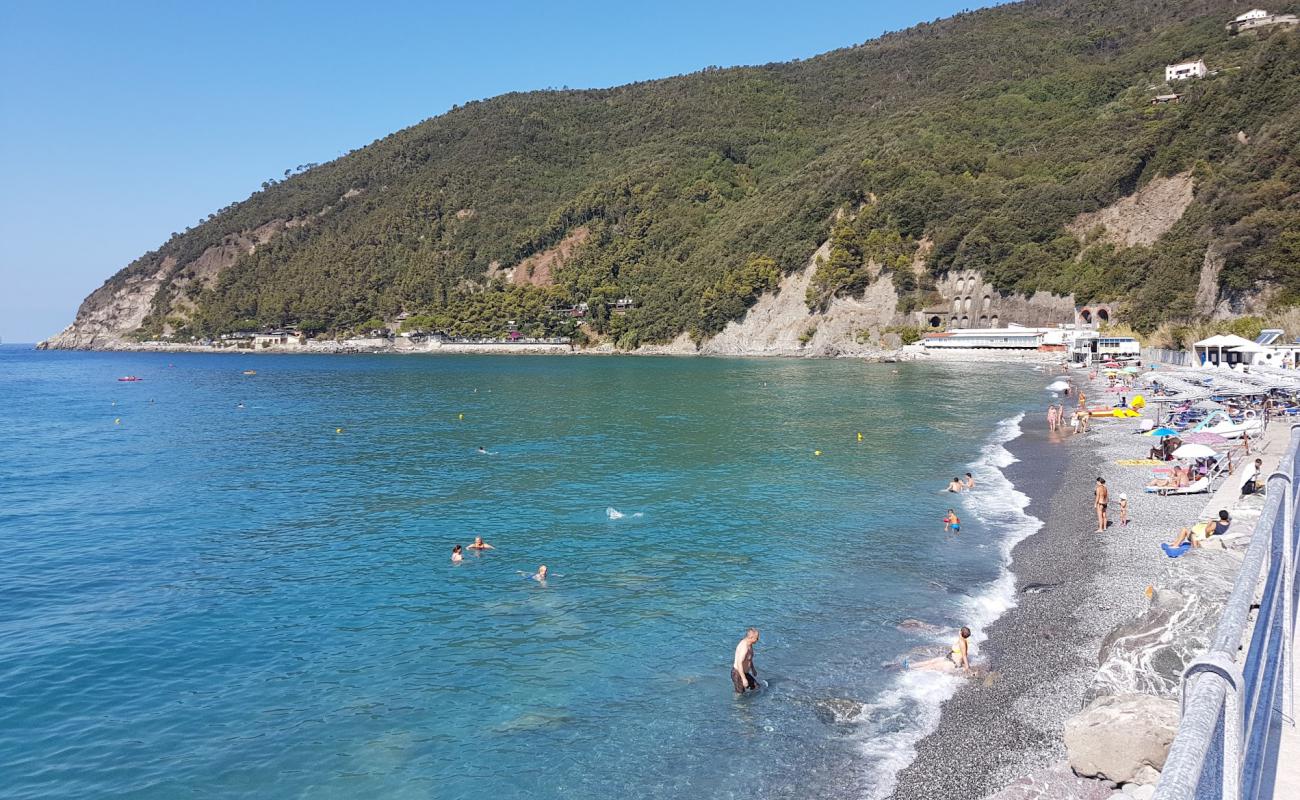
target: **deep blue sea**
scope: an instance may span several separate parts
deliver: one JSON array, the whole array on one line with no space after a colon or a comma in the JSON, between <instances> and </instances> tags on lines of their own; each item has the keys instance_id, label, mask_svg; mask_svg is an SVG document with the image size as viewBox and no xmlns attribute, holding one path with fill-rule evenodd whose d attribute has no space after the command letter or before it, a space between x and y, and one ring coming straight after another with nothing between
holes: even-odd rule
<instances>
[{"instance_id":1,"label":"deep blue sea","mask_svg":"<svg viewBox=\"0 0 1300 800\"><path fill-rule=\"evenodd\" d=\"M10 798L741 798L877 798L932 725L952 678L896 668L904 653L946 651L954 624L982 628L1011 603L1008 548L1039 525L1001 473L1022 412L1041 403L1045 376L1026 367L861 364L838 361L591 357L323 356L49 353L8 345L0 350L0 795ZM736 699L728 677L733 648L749 624L762 629L755 659L765 690ZM497 549L453 566L449 551L480 534ZM950 477L972 470L978 489L959 498L941 492ZM940 519L957 498L961 536L944 535ZM544 563L552 574L544 586L526 577Z\"/></svg>"}]
</instances>

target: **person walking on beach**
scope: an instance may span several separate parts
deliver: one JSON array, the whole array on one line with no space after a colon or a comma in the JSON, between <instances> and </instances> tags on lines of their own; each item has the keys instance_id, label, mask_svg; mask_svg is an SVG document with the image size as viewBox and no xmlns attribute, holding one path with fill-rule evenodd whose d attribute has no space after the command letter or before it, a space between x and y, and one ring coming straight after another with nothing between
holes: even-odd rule
<instances>
[{"instance_id":1,"label":"person walking on beach","mask_svg":"<svg viewBox=\"0 0 1300 800\"><path fill-rule=\"evenodd\" d=\"M753 664L753 647L759 640L760 634L757 628L750 627L743 638L738 643L735 650L731 675L734 690L736 694L742 695L748 691L756 691L758 687L755 668Z\"/></svg>"},{"instance_id":2,"label":"person walking on beach","mask_svg":"<svg viewBox=\"0 0 1300 800\"><path fill-rule=\"evenodd\" d=\"M1055 405L1049 405L1047 412L1047 423L1050 431L1055 432L1058 426L1057 417L1057 410Z\"/></svg>"},{"instance_id":3,"label":"person walking on beach","mask_svg":"<svg viewBox=\"0 0 1300 800\"><path fill-rule=\"evenodd\" d=\"M1127 495L1122 493L1119 500L1120 520L1121 526L1127 526L1129 521L1128 516L1128 502Z\"/></svg>"},{"instance_id":4,"label":"person walking on beach","mask_svg":"<svg viewBox=\"0 0 1300 800\"><path fill-rule=\"evenodd\" d=\"M1097 533L1104 533L1108 526L1107 511L1109 496L1108 488L1103 477L1096 478L1095 499L1095 507L1097 515L1098 525Z\"/></svg>"}]
</instances>

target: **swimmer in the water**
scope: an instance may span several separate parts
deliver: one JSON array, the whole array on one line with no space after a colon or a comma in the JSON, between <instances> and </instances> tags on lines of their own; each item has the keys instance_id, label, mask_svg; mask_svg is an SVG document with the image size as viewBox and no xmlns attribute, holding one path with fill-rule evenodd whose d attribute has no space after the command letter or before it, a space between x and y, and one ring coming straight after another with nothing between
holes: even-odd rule
<instances>
[{"instance_id":1,"label":"swimmer in the water","mask_svg":"<svg viewBox=\"0 0 1300 800\"><path fill-rule=\"evenodd\" d=\"M972 490L975 486L975 481L971 472L965 473L965 478L962 483L965 490Z\"/></svg>"},{"instance_id":2,"label":"swimmer in the water","mask_svg":"<svg viewBox=\"0 0 1300 800\"><path fill-rule=\"evenodd\" d=\"M960 529L960 521L954 510L950 508L943 521L945 525L945 532L959 533Z\"/></svg>"},{"instance_id":3,"label":"swimmer in the water","mask_svg":"<svg viewBox=\"0 0 1300 800\"><path fill-rule=\"evenodd\" d=\"M530 577L535 580L544 585L548 571L546 565L540 565L537 572Z\"/></svg>"},{"instance_id":4,"label":"swimmer in the water","mask_svg":"<svg viewBox=\"0 0 1300 800\"><path fill-rule=\"evenodd\" d=\"M460 544L456 544L453 548L451 558L452 563L457 564L463 562L462 548Z\"/></svg>"},{"instance_id":5,"label":"swimmer in the water","mask_svg":"<svg viewBox=\"0 0 1300 800\"><path fill-rule=\"evenodd\" d=\"M241 409L245 408L245 404L243 402L239 402L236 407L239 409Z\"/></svg>"},{"instance_id":6,"label":"swimmer in the water","mask_svg":"<svg viewBox=\"0 0 1300 800\"><path fill-rule=\"evenodd\" d=\"M476 449L479 454L487 454L487 452L484 447L480 446Z\"/></svg>"},{"instance_id":7,"label":"swimmer in the water","mask_svg":"<svg viewBox=\"0 0 1300 800\"><path fill-rule=\"evenodd\" d=\"M947 492L958 493L963 490L963 482L955 476L947 487Z\"/></svg>"},{"instance_id":8,"label":"swimmer in the water","mask_svg":"<svg viewBox=\"0 0 1300 800\"><path fill-rule=\"evenodd\" d=\"M483 541L482 536L476 536L473 543L467 549L481 551L494 549L493 546Z\"/></svg>"}]
</instances>

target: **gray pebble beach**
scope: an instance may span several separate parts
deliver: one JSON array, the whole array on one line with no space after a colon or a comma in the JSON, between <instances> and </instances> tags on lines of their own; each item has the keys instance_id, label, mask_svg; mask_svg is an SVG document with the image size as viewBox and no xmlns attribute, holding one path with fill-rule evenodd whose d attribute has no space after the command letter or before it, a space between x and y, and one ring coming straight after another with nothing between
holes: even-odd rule
<instances>
[{"instance_id":1,"label":"gray pebble beach","mask_svg":"<svg viewBox=\"0 0 1300 800\"><path fill-rule=\"evenodd\" d=\"M1083 708L1087 689L1095 674L1101 642L1115 626L1130 621L1151 605L1145 590L1156 582L1168 560L1159 546L1200 516L1210 496L1161 497L1141 491L1152 472L1150 466L1119 466L1117 460L1143 458L1154 440L1138 434L1136 420L1096 419L1089 432L1068 437L1048 432L1044 409L1025 417L1022 436L1006 446L1020 460L1006 469L1009 479L1032 500L1028 512L1045 522L1043 528L1017 545L1012 553L1018 604L987 629L988 638L973 660L982 674L969 680L944 706L938 730L918 743L916 759L899 774L894 800L925 800L938 797L982 798L995 793L1022 776L1061 764L1067 758L1061 734L1065 720ZM1111 489L1110 526L1105 534L1095 533L1094 481L1103 476ZM1120 494L1129 497L1130 525L1118 525ZM1087 377L1076 372L1071 377L1077 383Z\"/></svg>"}]
</instances>

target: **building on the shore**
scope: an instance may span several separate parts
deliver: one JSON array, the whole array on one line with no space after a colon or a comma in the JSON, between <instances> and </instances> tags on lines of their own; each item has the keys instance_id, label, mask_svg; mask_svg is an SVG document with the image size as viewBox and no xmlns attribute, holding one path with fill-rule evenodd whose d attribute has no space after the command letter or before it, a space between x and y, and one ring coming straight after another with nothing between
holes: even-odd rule
<instances>
[{"instance_id":1,"label":"building on the shore","mask_svg":"<svg viewBox=\"0 0 1300 800\"><path fill-rule=\"evenodd\" d=\"M1179 102L1182 95L1175 93L1157 95L1151 99L1151 105L1155 106L1167 104L1175 104Z\"/></svg>"},{"instance_id":2,"label":"building on the shore","mask_svg":"<svg viewBox=\"0 0 1300 800\"><path fill-rule=\"evenodd\" d=\"M252 341L255 348L266 348L274 346L281 346L297 342L297 336L285 330L275 330L271 331L254 334Z\"/></svg>"},{"instance_id":3,"label":"building on the shore","mask_svg":"<svg viewBox=\"0 0 1300 800\"><path fill-rule=\"evenodd\" d=\"M1238 16L1233 20L1225 25L1226 30L1233 36L1243 32L1253 31L1277 25L1295 25L1300 24L1300 18L1293 14L1274 14L1262 9L1253 9Z\"/></svg>"},{"instance_id":4,"label":"building on the shore","mask_svg":"<svg viewBox=\"0 0 1300 800\"><path fill-rule=\"evenodd\" d=\"M1046 336L1051 329L1009 327L1005 328L973 328L952 330L936 333L926 333L922 339L922 345L928 350L954 350L987 349L1034 351L1039 350Z\"/></svg>"},{"instance_id":5,"label":"building on the shore","mask_svg":"<svg viewBox=\"0 0 1300 800\"><path fill-rule=\"evenodd\" d=\"M1165 78L1166 82L1178 81L1196 78L1203 78L1209 73L1203 58L1199 60L1167 65L1165 69Z\"/></svg>"}]
</instances>

